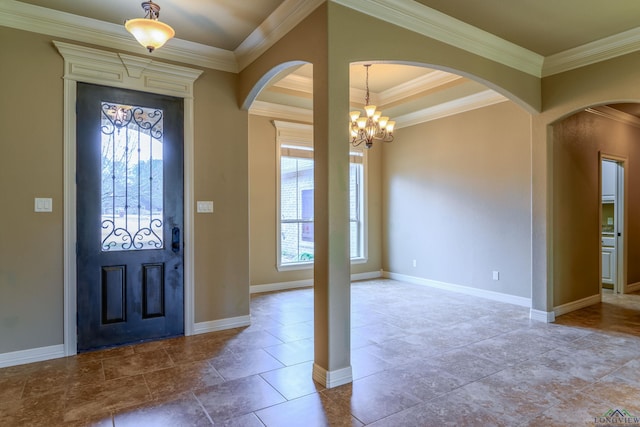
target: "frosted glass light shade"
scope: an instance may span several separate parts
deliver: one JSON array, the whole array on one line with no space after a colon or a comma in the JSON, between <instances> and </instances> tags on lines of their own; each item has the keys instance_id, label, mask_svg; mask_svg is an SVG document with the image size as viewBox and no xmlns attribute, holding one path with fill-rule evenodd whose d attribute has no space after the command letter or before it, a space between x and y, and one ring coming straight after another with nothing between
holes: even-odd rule
<instances>
[{"instance_id":1,"label":"frosted glass light shade","mask_svg":"<svg viewBox=\"0 0 640 427\"><path fill-rule=\"evenodd\" d=\"M125 21L125 27L136 39L140 44L151 52L156 49L161 47L170 39L174 37L175 31L168 25L155 19L143 18L138 18Z\"/></svg>"},{"instance_id":2,"label":"frosted glass light shade","mask_svg":"<svg viewBox=\"0 0 640 427\"><path fill-rule=\"evenodd\" d=\"M392 133L394 130L396 122L394 121L388 121L387 125L386 126L386 130L390 133Z\"/></svg>"},{"instance_id":3,"label":"frosted glass light shade","mask_svg":"<svg viewBox=\"0 0 640 427\"><path fill-rule=\"evenodd\" d=\"M368 105L364 107L367 117L371 117L375 114L376 110L376 106L374 105Z\"/></svg>"}]
</instances>

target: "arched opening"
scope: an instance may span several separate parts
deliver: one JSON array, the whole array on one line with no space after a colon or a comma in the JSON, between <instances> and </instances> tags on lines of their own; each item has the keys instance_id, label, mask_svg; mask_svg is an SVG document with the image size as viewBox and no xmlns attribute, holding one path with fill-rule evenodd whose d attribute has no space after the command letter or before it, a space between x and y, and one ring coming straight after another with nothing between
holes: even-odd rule
<instances>
[{"instance_id":1,"label":"arched opening","mask_svg":"<svg viewBox=\"0 0 640 427\"><path fill-rule=\"evenodd\" d=\"M530 157L529 114L517 104L479 82L462 76L422 65L395 62L361 61L350 65L350 109L360 109L364 106L365 75L363 64L371 64L369 83L372 103L397 122L396 140L389 144L377 142L363 155L366 169L360 186L366 188L362 209L363 230L353 229L351 240L362 237L360 255L351 270L354 279L373 277L382 270L426 281L479 289L504 295L505 300L528 306L531 292L530 249ZM250 108L249 131L251 231L251 283L253 291L308 286L312 283L312 270L299 265L287 269L281 261L281 241L278 186L278 134L274 122L292 123L299 134L310 131L313 118L313 65L289 63L289 67L281 67L263 87L252 91L258 94ZM410 181L424 192L407 199L401 195L416 189L399 188L398 184ZM445 246L458 264L436 262ZM406 209L397 199L412 200L420 209ZM419 243L435 239L439 243L426 246ZM482 141L475 131L476 126L483 128ZM412 244L400 242L407 236ZM345 144L350 140L345 131Z\"/></svg>"},{"instance_id":2,"label":"arched opening","mask_svg":"<svg viewBox=\"0 0 640 427\"><path fill-rule=\"evenodd\" d=\"M351 279L379 278L383 269L384 276L420 284L457 290L520 306L514 309L518 316L527 318L531 291L530 248L530 113L478 81L422 65L373 61L369 83L372 100L385 114L398 121L395 140L389 144L376 142L365 154L366 176L362 183L365 187L366 257L351 266ZM278 221L278 130L273 122L289 122L291 134L311 125L313 118L313 73L311 64L287 68L283 74L276 73L267 85L254 92L259 93L249 107L250 233L251 292L282 290L312 285L313 271L309 269L278 270ZM371 299L374 293L364 286L354 292L351 316L351 352L355 378L360 378L370 366L389 367L401 348L408 351L413 344L392 339L424 311L426 300L404 305L404 313L393 315L395 322L386 332L380 327L392 317L391 313L381 311L382 303ZM267 331L290 341L277 348L296 348L301 358L295 361L309 364L313 359L311 292L294 307L293 291L280 294L286 311L252 311L253 318L271 322ZM350 63L350 109L362 109L364 102L365 80L363 62ZM457 315L455 320L469 325L478 317L489 316L496 305L492 303ZM456 301L433 298L430 313L442 314L442 303ZM345 113L344 144L349 144ZM422 344L437 346L428 336ZM386 351L383 345L396 346L395 351ZM274 294L265 294L265 299L274 298Z\"/></svg>"},{"instance_id":3,"label":"arched opening","mask_svg":"<svg viewBox=\"0 0 640 427\"><path fill-rule=\"evenodd\" d=\"M574 113L554 123L552 127L553 185L553 299L556 316L593 305L592 310L607 313L592 325L598 328L623 328L626 320L623 313L640 309L631 294L640 290L640 270L632 261L640 249L640 236L638 232L639 195L635 188L639 173L633 165L640 158L640 151L637 143L640 138L640 103L616 102L610 104L593 106ZM560 318L560 322L571 321L571 314ZM620 299L621 294L630 296ZM617 318L617 323L608 321Z\"/></svg>"}]
</instances>

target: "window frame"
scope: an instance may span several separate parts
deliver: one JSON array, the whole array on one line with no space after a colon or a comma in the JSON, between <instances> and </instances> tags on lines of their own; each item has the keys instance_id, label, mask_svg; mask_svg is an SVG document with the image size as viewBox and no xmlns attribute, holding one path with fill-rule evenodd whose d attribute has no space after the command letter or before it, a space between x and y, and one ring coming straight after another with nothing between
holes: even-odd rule
<instances>
[{"instance_id":1,"label":"window frame","mask_svg":"<svg viewBox=\"0 0 640 427\"><path fill-rule=\"evenodd\" d=\"M282 223L281 212L281 168L282 146L294 146L313 151L313 125L274 120L273 123L276 129L276 234L276 270L281 271L312 269L314 262L310 261L290 263L282 263L281 252L281 227ZM368 259L368 215L367 192L368 188L367 179L367 155L366 150L350 147L349 156L356 152L362 153L362 170L359 206L360 214L359 229L361 253L359 257L350 258L352 264L359 264L366 263ZM349 212L349 224L351 224L351 216Z\"/></svg>"}]
</instances>

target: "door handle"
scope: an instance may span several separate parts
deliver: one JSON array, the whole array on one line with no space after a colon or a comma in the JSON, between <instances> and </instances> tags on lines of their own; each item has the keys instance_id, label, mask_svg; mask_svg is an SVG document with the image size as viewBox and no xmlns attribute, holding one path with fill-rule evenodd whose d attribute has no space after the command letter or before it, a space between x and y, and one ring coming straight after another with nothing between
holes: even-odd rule
<instances>
[{"instance_id":1,"label":"door handle","mask_svg":"<svg viewBox=\"0 0 640 427\"><path fill-rule=\"evenodd\" d=\"M180 228L178 227L173 227L172 230L172 239L171 248L174 253L176 253L180 251Z\"/></svg>"}]
</instances>

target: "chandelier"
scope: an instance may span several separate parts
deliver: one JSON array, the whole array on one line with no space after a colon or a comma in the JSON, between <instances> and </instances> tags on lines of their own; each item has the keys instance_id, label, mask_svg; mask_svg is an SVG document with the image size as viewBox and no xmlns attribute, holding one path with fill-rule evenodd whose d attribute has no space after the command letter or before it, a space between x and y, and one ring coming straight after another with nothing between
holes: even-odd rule
<instances>
[{"instance_id":1,"label":"chandelier","mask_svg":"<svg viewBox=\"0 0 640 427\"><path fill-rule=\"evenodd\" d=\"M367 149L370 148L375 140L387 142L393 141L394 137L393 132L396 121L390 121L388 116L382 116L382 111L377 111L375 105L370 105L369 82L369 68L372 64L365 64L366 74L366 82L365 115L361 117L361 111L353 111L349 113L350 117L350 122L349 126L351 137L351 143L355 148L364 142Z\"/></svg>"},{"instance_id":2,"label":"chandelier","mask_svg":"<svg viewBox=\"0 0 640 427\"><path fill-rule=\"evenodd\" d=\"M172 27L158 20L160 8L160 6L152 1L146 1L140 4L145 12L145 17L125 21L125 29L130 32L143 47L147 48L150 53L156 49L162 46L176 34Z\"/></svg>"}]
</instances>

